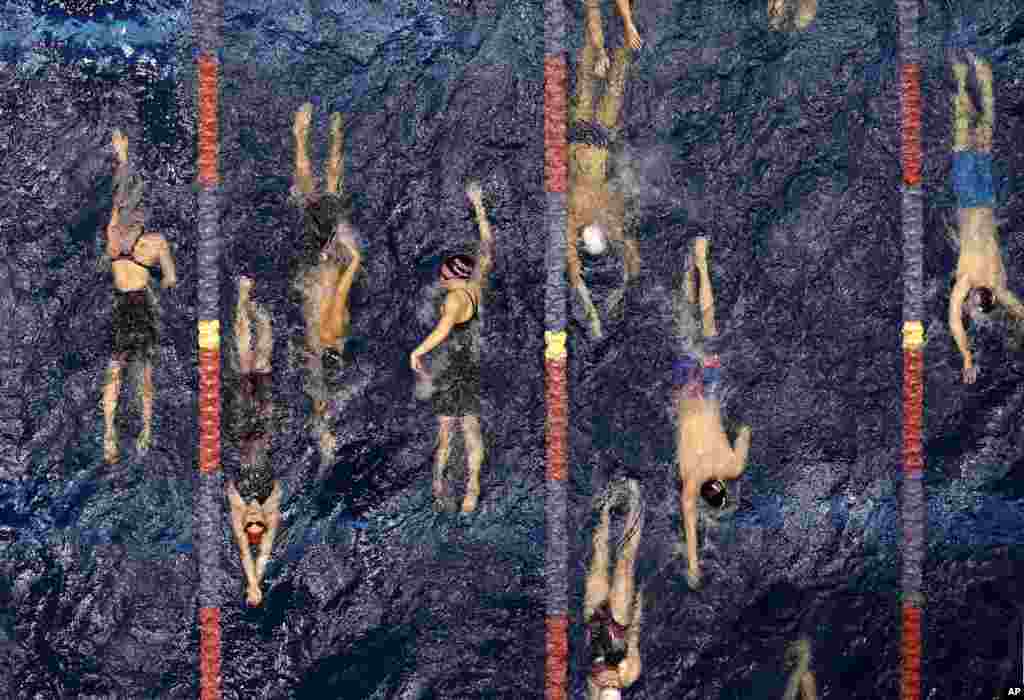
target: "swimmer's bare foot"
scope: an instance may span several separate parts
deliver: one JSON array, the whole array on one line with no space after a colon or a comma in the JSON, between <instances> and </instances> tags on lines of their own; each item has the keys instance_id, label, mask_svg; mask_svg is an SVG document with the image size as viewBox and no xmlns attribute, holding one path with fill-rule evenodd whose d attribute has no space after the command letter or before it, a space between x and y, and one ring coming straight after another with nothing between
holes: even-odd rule
<instances>
[{"instance_id":1,"label":"swimmer's bare foot","mask_svg":"<svg viewBox=\"0 0 1024 700\"><path fill-rule=\"evenodd\" d=\"M151 428L145 428L140 433L136 441L136 450L141 457L147 453L151 445Z\"/></svg>"},{"instance_id":2,"label":"swimmer's bare foot","mask_svg":"<svg viewBox=\"0 0 1024 700\"><path fill-rule=\"evenodd\" d=\"M113 464L119 461L118 438L116 430L106 432L104 439L104 453L105 459L109 464Z\"/></svg>"},{"instance_id":3,"label":"swimmer's bare foot","mask_svg":"<svg viewBox=\"0 0 1024 700\"><path fill-rule=\"evenodd\" d=\"M470 483L467 488L463 501L461 511L466 514L474 512L478 504L479 492L479 484Z\"/></svg>"},{"instance_id":4,"label":"swimmer's bare foot","mask_svg":"<svg viewBox=\"0 0 1024 700\"><path fill-rule=\"evenodd\" d=\"M120 129L115 129L112 135L112 142L113 148L118 159L122 163L126 163L128 159L128 143L127 138Z\"/></svg>"},{"instance_id":5,"label":"swimmer's bare foot","mask_svg":"<svg viewBox=\"0 0 1024 700\"><path fill-rule=\"evenodd\" d=\"M306 102L296 111L294 120L293 133L297 138L304 138L308 131L311 120L312 108L312 103Z\"/></svg>"},{"instance_id":6,"label":"swimmer's bare foot","mask_svg":"<svg viewBox=\"0 0 1024 700\"><path fill-rule=\"evenodd\" d=\"M238 284L239 295L242 300L246 300L250 297L254 284L253 278L244 275L239 277Z\"/></svg>"}]
</instances>

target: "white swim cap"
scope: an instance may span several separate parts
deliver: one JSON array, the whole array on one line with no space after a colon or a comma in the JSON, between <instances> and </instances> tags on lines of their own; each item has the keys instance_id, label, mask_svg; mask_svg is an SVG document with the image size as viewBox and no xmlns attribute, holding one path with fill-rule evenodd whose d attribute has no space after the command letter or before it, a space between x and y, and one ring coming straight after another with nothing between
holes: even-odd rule
<instances>
[{"instance_id":1,"label":"white swim cap","mask_svg":"<svg viewBox=\"0 0 1024 700\"><path fill-rule=\"evenodd\" d=\"M601 226L596 223L592 223L584 228L582 235L585 248L590 255L600 255L605 251L606 245L606 236Z\"/></svg>"},{"instance_id":2,"label":"white swim cap","mask_svg":"<svg viewBox=\"0 0 1024 700\"><path fill-rule=\"evenodd\" d=\"M619 689L615 688L602 688L599 695L599 700L621 700L621 694Z\"/></svg>"}]
</instances>

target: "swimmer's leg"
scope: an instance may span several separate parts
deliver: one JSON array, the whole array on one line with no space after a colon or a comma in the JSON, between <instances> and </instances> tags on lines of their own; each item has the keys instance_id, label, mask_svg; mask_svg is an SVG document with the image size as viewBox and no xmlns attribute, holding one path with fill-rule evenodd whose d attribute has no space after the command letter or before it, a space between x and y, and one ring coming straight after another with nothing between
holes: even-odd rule
<instances>
[{"instance_id":1,"label":"swimmer's leg","mask_svg":"<svg viewBox=\"0 0 1024 700\"><path fill-rule=\"evenodd\" d=\"M294 186L303 196L308 197L314 193L314 184L311 165L308 152L308 134L312 111L312 103L306 102L295 113L293 128L293 133L295 141L295 163Z\"/></svg>"},{"instance_id":2,"label":"swimmer's leg","mask_svg":"<svg viewBox=\"0 0 1024 700\"><path fill-rule=\"evenodd\" d=\"M239 278L238 285L238 300L236 305L235 322L235 335L239 360L239 370L242 375L252 373L254 360L251 345L252 338L250 312L252 280L244 276Z\"/></svg>"},{"instance_id":3,"label":"swimmer's leg","mask_svg":"<svg viewBox=\"0 0 1024 700\"><path fill-rule=\"evenodd\" d=\"M597 607L608 599L610 589L609 572L609 557L610 513L614 500L609 498L602 504L599 521L593 535L593 554L585 585L584 609L583 620L589 621Z\"/></svg>"},{"instance_id":4,"label":"swimmer's leg","mask_svg":"<svg viewBox=\"0 0 1024 700\"><path fill-rule=\"evenodd\" d=\"M438 422L437 442L435 455L432 487L437 507L445 505L446 489L444 474L451 451L451 434L454 417L440 416Z\"/></svg>"},{"instance_id":5,"label":"swimmer's leg","mask_svg":"<svg viewBox=\"0 0 1024 700\"><path fill-rule=\"evenodd\" d=\"M477 505L480 492L480 475L481 467L485 457L485 449L478 416L470 415L462 418L464 436L467 454L467 481L466 490L462 506L462 513L468 513L473 512Z\"/></svg>"},{"instance_id":6,"label":"swimmer's leg","mask_svg":"<svg viewBox=\"0 0 1024 700\"><path fill-rule=\"evenodd\" d=\"M964 63L958 61L953 64L952 69L957 85L957 91L953 98L954 123L953 136L953 152L969 150L972 146L971 126L974 116L974 109L968 93L966 84L969 67Z\"/></svg>"},{"instance_id":7,"label":"swimmer's leg","mask_svg":"<svg viewBox=\"0 0 1024 700\"><path fill-rule=\"evenodd\" d=\"M701 309L703 335L707 338L718 336L715 315L714 295L707 261L705 256L695 252L695 263L700 276L699 300ZM695 243L695 251L698 245L703 245L706 252L706 239L700 236Z\"/></svg>"},{"instance_id":8,"label":"swimmer's leg","mask_svg":"<svg viewBox=\"0 0 1024 700\"><path fill-rule=\"evenodd\" d=\"M272 322L269 314L259 304L252 302L251 315L254 320L256 328L255 343L252 360L253 364L252 371L259 373L267 373L271 371L273 344Z\"/></svg>"},{"instance_id":9,"label":"swimmer's leg","mask_svg":"<svg viewBox=\"0 0 1024 700\"><path fill-rule=\"evenodd\" d=\"M798 0L797 10L795 20L796 29L800 30L804 29L815 19L817 8L817 0Z\"/></svg>"},{"instance_id":10,"label":"swimmer's leg","mask_svg":"<svg viewBox=\"0 0 1024 700\"><path fill-rule=\"evenodd\" d=\"M608 77L608 87L599 104L596 117L599 123L607 129L611 130L617 126L624 100L627 74L631 65L632 51L628 46L621 46L615 50L613 62Z\"/></svg>"},{"instance_id":11,"label":"swimmer's leg","mask_svg":"<svg viewBox=\"0 0 1024 700\"><path fill-rule=\"evenodd\" d=\"M115 358L109 362L106 383L104 387L102 399L105 423L104 446L105 459L109 463L115 463L119 460L118 443L118 437L115 425L116 412L121 386L123 362Z\"/></svg>"},{"instance_id":12,"label":"swimmer's leg","mask_svg":"<svg viewBox=\"0 0 1024 700\"><path fill-rule=\"evenodd\" d=\"M971 57L981 92L982 110L975 132L975 144L978 150L985 153L991 153L994 127L994 102L993 77L991 65L986 61L972 54Z\"/></svg>"},{"instance_id":13,"label":"swimmer's leg","mask_svg":"<svg viewBox=\"0 0 1024 700\"><path fill-rule=\"evenodd\" d=\"M149 449L151 442L153 407L155 393L153 379L153 365L150 357L143 358L142 379L139 387L139 391L142 407L143 427L136 441L136 447L139 454L144 455Z\"/></svg>"},{"instance_id":14,"label":"swimmer's leg","mask_svg":"<svg viewBox=\"0 0 1024 700\"><path fill-rule=\"evenodd\" d=\"M341 113L332 113L331 118L329 136L330 140L328 160L325 176L326 182L326 191L330 194L340 194L343 189L341 176L343 167L342 160L345 138L343 119Z\"/></svg>"},{"instance_id":15,"label":"swimmer's leg","mask_svg":"<svg viewBox=\"0 0 1024 700\"><path fill-rule=\"evenodd\" d=\"M624 526L624 542L616 564L610 596L610 601L613 617L621 623L629 624L631 617L631 608L634 600L635 588L635 573L636 557L641 541L644 517L639 486L635 480L629 480L629 493L630 497L629 510Z\"/></svg>"},{"instance_id":16,"label":"swimmer's leg","mask_svg":"<svg viewBox=\"0 0 1024 700\"><path fill-rule=\"evenodd\" d=\"M597 50L589 40L584 40L584 46L578 54L577 62L576 83L573 104L570 111L570 121L574 123L590 121L594 118L594 99L595 85L594 68L597 58Z\"/></svg>"}]
</instances>

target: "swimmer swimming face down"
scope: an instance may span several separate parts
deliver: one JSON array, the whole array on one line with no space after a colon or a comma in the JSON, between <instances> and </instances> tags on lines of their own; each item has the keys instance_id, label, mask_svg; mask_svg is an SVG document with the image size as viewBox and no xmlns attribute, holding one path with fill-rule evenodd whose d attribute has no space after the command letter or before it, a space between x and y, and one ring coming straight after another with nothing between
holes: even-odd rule
<instances>
[{"instance_id":1,"label":"swimmer swimming face down","mask_svg":"<svg viewBox=\"0 0 1024 700\"><path fill-rule=\"evenodd\" d=\"M973 288L968 298L968 312L973 316L978 313L988 314L994 309L994 296L992 290L984 287Z\"/></svg>"}]
</instances>

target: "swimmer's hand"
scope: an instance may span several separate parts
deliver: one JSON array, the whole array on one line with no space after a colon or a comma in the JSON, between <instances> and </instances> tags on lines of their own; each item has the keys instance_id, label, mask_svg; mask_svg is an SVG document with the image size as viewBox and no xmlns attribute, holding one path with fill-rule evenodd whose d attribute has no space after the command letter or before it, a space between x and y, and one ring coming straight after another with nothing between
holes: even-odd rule
<instances>
[{"instance_id":1,"label":"swimmer's hand","mask_svg":"<svg viewBox=\"0 0 1024 700\"><path fill-rule=\"evenodd\" d=\"M424 375L428 374L423 366L422 359L422 353L417 350L410 354L410 364L414 372Z\"/></svg>"},{"instance_id":2,"label":"swimmer's hand","mask_svg":"<svg viewBox=\"0 0 1024 700\"><path fill-rule=\"evenodd\" d=\"M252 607L256 607L260 605L262 601L262 593L259 586L255 586L250 584L247 590L247 603Z\"/></svg>"},{"instance_id":3,"label":"swimmer's hand","mask_svg":"<svg viewBox=\"0 0 1024 700\"><path fill-rule=\"evenodd\" d=\"M707 264L708 241L706 237L700 236L695 239L694 244L694 248L695 264L699 267Z\"/></svg>"},{"instance_id":4,"label":"swimmer's hand","mask_svg":"<svg viewBox=\"0 0 1024 700\"><path fill-rule=\"evenodd\" d=\"M702 585L702 579L699 570L693 569L689 569L686 576L688 584L691 590L696 591L701 589Z\"/></svg>"},{"instance_id":5,"label":"swimmer's hand","mask_svg":"<svg viewBox=\"0 0 1024 700\"><path fill-rule=\"evenodd\" d=\"M625 38L628 45L634 50L638 50L642 47L643 43L637 30L634 24L631 21L625 28Z\"/></svg>"},{"instance_id":6,"label":"swimmer's hand","mask_svg":"<svg viewBox=\"0 0 1024 700\"><path fill-rule=\"evenodd\" d=\"M483 195L481 186L477 181L472 181L466 185L466 194L471 203L477 206L482 206L482 195Z\"/></svg>"},{"instance_id":7,"label":"swimmer's hand","mask_svg":"<svg viewBox=\"0 0 1024 700\"><path fill-rule=\"evenodd\" d=\"M963 372L963 380L965 384L972 384L976 382L978 374L978 369L976 365L964 365Z\"/></svg>"},{"instance_id":8,"label":"swimmer's hand","mask_svg":"<svg viewBox=\"0 0 1024 700\"><path fill-rule=\"evenodd\" d=\"M176 285L176 278L171 276L164 276L160 286L164 289L170 289Z\"/></svg>"}]
</instances>

